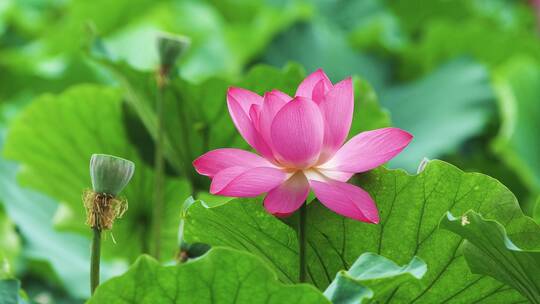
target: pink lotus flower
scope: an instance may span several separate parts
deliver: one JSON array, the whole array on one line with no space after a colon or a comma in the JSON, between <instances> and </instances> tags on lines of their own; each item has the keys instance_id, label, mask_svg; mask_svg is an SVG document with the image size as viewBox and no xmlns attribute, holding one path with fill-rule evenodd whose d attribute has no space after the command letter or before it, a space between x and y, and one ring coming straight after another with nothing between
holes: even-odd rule
<instances>
[{"instance_id":1,"label":"pink lotus flower","mask_svg":"<svg viewBox=\"0 0 540 304\"><path fill-rule=\"evenodd\" d=\"M352 81L350 77L334 85L322 70L316 70L299 85L294 98L276 90L265 93L264 97L245 89L230 87L227 97L228 107L234 123L245 140L262 156L239 149L228 148L213 150L197 158L193 163L197 172L212 179L210 190L212 194L235 197L255 197L265 193L264 206L267 211L277 216L288 216L301 207L311 188L320 202L335 213L364 222L379 223L379 216L375 203L368 193L359 187L346 183L354 174L371 170L390 160L402 151L412 139L411 134L396 128L385 128L360 133L343 145L348 135L353 116L354 100Z\"/></svg>"}]
</instances>

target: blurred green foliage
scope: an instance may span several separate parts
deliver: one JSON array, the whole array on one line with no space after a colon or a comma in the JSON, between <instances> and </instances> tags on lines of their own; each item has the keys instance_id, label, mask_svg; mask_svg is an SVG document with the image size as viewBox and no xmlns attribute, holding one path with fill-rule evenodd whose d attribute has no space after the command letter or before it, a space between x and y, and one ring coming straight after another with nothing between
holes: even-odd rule
<instances>
[{"instance_id":1,"label":"blurred green foliage","mask_svg":"<svg viewBox=\"0 0 540 304\"><path fill-rule=\"evenodd\" d=\"M137 164L137 173L124 195L129 199L130 211L105 238L103 278L121 273L142 253L147 253L152 243L152 166L155 133L155 71L159 62L155 39L161 31L188 36L193 45L178 63L178 69L165 93L165 151L167 162L167 199L164 223L163 261L172 261L178 252L181 202L194 193L206 198L208 181L192 171L191 160L208 150L220 147L247 147L230 120L225 101L227 86L241 86L260 93L276 88L292 94L304 75L322 67L335 82L349 75L355 76L355 111L351 136L364 130L393 125L412 132L416 140L389 166L415 171L423 157L448 159L466 171L482 171L502 181L518 198L522 208L531 216L540 193L540 141L539 127L540 42L536 15L529 1L493 0L395 0L312 0L201 0L114 0L4 0L0 2L0 204L0 277L8 264L10 276L19 277L33 299L44 295L62 303L79 303L88 296L87 270L89 231L85 226L81 192L89 187L88 162L91 153L108 153L132 159Z\"/></svg>"}]
</instances>

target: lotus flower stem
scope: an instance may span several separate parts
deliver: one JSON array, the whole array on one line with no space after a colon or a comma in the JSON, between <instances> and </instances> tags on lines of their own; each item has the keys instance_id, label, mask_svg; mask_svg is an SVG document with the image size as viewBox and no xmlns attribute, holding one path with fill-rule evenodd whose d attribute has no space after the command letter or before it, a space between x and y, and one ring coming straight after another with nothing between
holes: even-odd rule
<instances>
[{"instance_id":1,"label":"lotus flower stem","mask_svg":"<svg viewBox=\"0 0 540 304\"><path fill-rule=\"evenodd\" d=\"M153 225L154 241L153 254L156 259L159 259L161 246L161 221L163 217L164 203L164 185L165 179L164 164L164 120L163 118L165 109L164 96L170 79L175 71L176 60L186 51L190 44L190 40L185 37L162 33L158 39L157 43L157 47L160 60L160 64L156 76L157 87L156 100L156 134L155 157L154 167L155 173L154 205L153 214Z\"/></svg>"},{"instance_id":2,"label":"lotus flower stem","mask_svg":"<svg viewBox=\"0 0 540 304\"><path fill-rule=\"evenodd\" d=\"M307 203L304 203L300 209L299 216L298 234L299 248L299 282L303 283L306 282L307 265L306 264L306 246L307 240L306 236L307 220L308 213L307 212Z\"/></svg>"},{"instance_id":3,"label":"lotus flower stem","mask_svg":"<svg viewBox=\"0 0 540 304\"><path fill-rule=\"evenodd\" d=\"M93 230L93 234L91 254L91 271L90 276L91 290L92 295L98 286L100 281L100 262L101 240L101 229L94 227Z\"/></svg>"},{"instance_id":4,"label":"lotus flower stem","mask_svg":"<svg viewBox=\"0 0 540 304\"><path fill-rule=\"evenodd\" d=\"M163 144L163 115L164 109L163 102L163 98L166 82L158 80L158 88L156 98L156 113L157 117L155 155L155 161L154 165L155 177L154 202L153 223L154 241L155 239L153 254L155 258L159 259L160 255L161 241L161 220L163 215L164 201L163 189L164 185L164 167Z\"/></svg>"}]
</instances>

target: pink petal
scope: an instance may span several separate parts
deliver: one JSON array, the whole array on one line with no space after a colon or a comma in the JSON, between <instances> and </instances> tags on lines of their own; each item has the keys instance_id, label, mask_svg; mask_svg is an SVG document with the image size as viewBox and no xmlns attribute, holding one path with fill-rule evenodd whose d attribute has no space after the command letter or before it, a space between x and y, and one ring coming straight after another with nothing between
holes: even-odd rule
<instances>
[{"instance_id":1,"label":"pink petal","mask_svg":"<svg viewBox=\"0 0 540 304\"><path fill-rule=\"evenodd\" d=\"M270 92L271 93L276 95L287 102L289 102L291 99L292 101L292 97L285 93L275 89Z\"/></svg>"},{"instance_id":2,"label":"pink petal","mask_svg":"<svg viewBox=\"0 0 540 304\"><path fill-rule=\"evenodd\" d=\"M249 114L252 105L258 105L255 103L249 103L259 100L252 95L256 94L248 91L236 88L230 88L227 98L227 102L230 114L234 124L242 136L246 141L249 144L256 150L265 157L271 158L272 156L271 150L257 130L249 116ZM243 98L240 102L237 98Z\"/></svg>"},{"instance_id":3,"label":"pink petal","mask_svg":"<svg viewBox=\"0 0 540 304\"><path fill-rule=\"evenodd\" d=\"M374 202L369 193L360 188L353 185L342 182L334 181L331 180L326 182L314 181L310 181L311 186L316 196L323 205L336 213L359 221L378 224L379 220L378 211Z\"/></svg>"},{"instance_id":4,"label":"pink petal","mask_svg":"<svg viewBox=\"0 0 540 304\"><path fill-rule=\"evenodd\" d=\"M286 173L276 168L266 167L247 168L243 167L230 167L219 172L213 177L210 189L210 193L219 195L235 197L255 197L263 193L267 192L281 184L286 178Z\"/></svg>"},{"instance_id":5,"label":"pink petal","mask_svg":"<svg viewBox=\"0 0 540 304\"><path fill-rule=\"evenodd\" d=\"M320 103L325 97L325 96L331 88L331 84L329 85L327 81L324 79L322 79L314 86L311 99L315 101L316 103Z\"/></svg>"},{"instance_id":6,"label":"pink petal","mask_svg":"<svg viewBox=\"0 0 540 304\"><path fill-rule=\"evenodd\" d=\"M264 206L269 213L279 216L288 216L298 209L305 201L309 193L309 185L308 181L302 172L298 171L286 181L279 186L268 193L264 201Z\"/></svg>"},{"instance_id":7,"label":"pink petal","mask_svg":"<svg viewBox=\"0 0 540 304\"><path fill-rule=\"evenodd\" d=\"M295 96L305 97L306 98L313 99L313 92L315 87L321 80L324 81L324 87L330 88L332 87L332 83L322 69L318 69L318 70L306 77L303 81L298 87Z\"/></svg>"},{"instance_id":8,"label":"pink petal","mask_svg":"<svg viewBox=\"0 0 540 304\"><path fill-rule=\"evenodd\" d=\"M325 96L319 104L320 109L325 121L325 129L322 153L319 162L322 163L329 159L343 144L349 132L353 116L354 108L354 97L352 80L350 77L336 84Z\"/></svg>"},{"instance_id":9,"label":"pink petal","mask_svg":"<svg viewBox=\"0 0 540 304\"><path fill-rule=\"evenodd\" d=\"M266 143L271 147L273 146L271 138L271 125L273 120L275 116L284 105L287 104L287 100L282 98L284 96L273 92L265 94L264 98L264 102L260 113L259 120L259 128L262 136Z\"/></svg>"},{"instance_id":10,"label":"pink petal","mask_svg":"<svg viewBox=\"0 0 540 304\"><path fill-rule=\"evenodd\" d=\"M254 105L251 105L249 113L250 120L252 121L252 125L254 126L256 130L259 130L259 122L260 110L262 106L257 104L252 104Z\"/></svg>"},{"instance_id":11,"label":"pink petal","mask_svg":"<svg viewBox=\"0 0 540 304\"><path fill-rule=\"evenodd\" d=\"M346 182L356 173L352 172L347 172L331 170L319 169L317 170L326 177L337 181Z\"/></svg>"},{"instance_id":12,"label":"pink petal","mask_svg":"<svg viewBox=\"0 0 540 304\"><path fill-rule=\"evenodd\" d=\"M272 147L279 162L287 167L300 168L305 168L310 166L316 162L319 156L322 145L324 128L323 119L318 107L312 100L300 97L297 97L284 106L276 115L271 126L271 133Z\"/></svg>"},{"instance_id":13,"label":"pink petal","mask_svg":"<svg viewBox=\"0 0 540 304\"><path fill-rule=\"evenodd\" d=\"M321 169L359 173L367 171L377 167L387 162L401 152L412 140L413 136L407 132L397 128L385 128L363 132L354 137L350 140L341 148L337 152L329 161L320 166Z\"/></svg>"},{"instance_id":14,"label":"pink petal","mask_svg":"<svg viewBox=\"0 0 540 304\"><path fill-rule=\"evenodd\" d=\"M218 149L208 152L194 160L193 164L197 172L202 175L212 177L219 172L230 167L238 166L247 168L260 167L273 167L273 165L265 159L253 153L239 149L227 148Z\"/></svg>"},{"instance_id":15,"label":"pink petal","mask_svg":"<svg viewBox=\"0 0 540 304\"><path fill-rule=\"evenodd\" d=\"M231 87L228 89L227 96L229 98L233 98L239 103L245 114L249 113L251 105L256 104L262 104L263 98L258 94L248 90L240 88L235 87Z\"/></svg>"}]
</instances>

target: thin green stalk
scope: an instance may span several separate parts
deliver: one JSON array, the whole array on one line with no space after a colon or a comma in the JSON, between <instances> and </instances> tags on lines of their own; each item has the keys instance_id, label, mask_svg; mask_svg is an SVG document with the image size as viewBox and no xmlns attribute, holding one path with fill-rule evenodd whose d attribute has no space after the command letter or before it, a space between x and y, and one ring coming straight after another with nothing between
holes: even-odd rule
<instances>
[{"instance_id":1,"label":"thin green stalk","mask_svg":"<svg viewBox=\"0 0 540 304\"><path fill-rule=\"evenodd\" d=\"M156 97L156 115L157 119L155 153L155 180L153 218L154 243L153 254L156 259L159 259L160 255L161 241L161 221L163 216L164 202L164 196L163 192L164 182L164 167L163 144L164 131L163 126L164 106L163 102L165 87L164 76L160 73L159 77L163 77L158 80L158 87Z\"/></svg>"},{"instance_id":2,"label":"thin green stalk","mask_svg":"<svg viewBox=\"0 0 540 304\"><path fill-rule=\"evenodd\" d=\"M98 228L92 228L93 232L92 246L91 251L91 266L90 273L91 293L93 294L96 288L98 287L100 279L100 262L101 240L101 230Z\"/></svg>"},{"instance_id":3,"label":"thin green stalk","mask_svg":"<svg viewBox=\"0 0 540 304\"><path fill-rule=\"evenodd\" d=\"M306 247L307 239L306 233L307 225L307 203L304 203L300 209L299 214L298 236L299 246L299 282L303 283L307 281Z\"/></svg>"}]
</instances>

